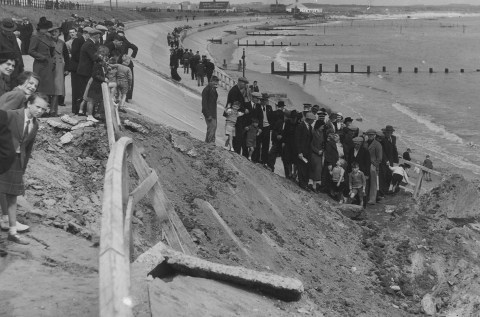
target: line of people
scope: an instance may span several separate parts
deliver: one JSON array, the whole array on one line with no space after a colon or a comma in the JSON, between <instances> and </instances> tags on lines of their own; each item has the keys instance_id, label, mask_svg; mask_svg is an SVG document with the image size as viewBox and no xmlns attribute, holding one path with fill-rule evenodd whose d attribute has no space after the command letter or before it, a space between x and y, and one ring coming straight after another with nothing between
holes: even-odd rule
<instances>
[{"instance_id":1,"label":"line of people","mask_svg":"<svg viewBox=\"0 0 480 317\"><path fill-rule=\"evenodd\" d=\"M256 163L260 163L273 172L277 157L281 157L286 178L297 181L300 187L306 190L328 193L340 202L355 202L366 206L375 204L387 194L398 191L398 187L401 183L408 182L408 164L399 164L394 128L390 124L381 130L369 129L361 135L359 128L353 125L353 118L344 118L343 114L330 112L318 105L304 104L303 111L287 110L284 101L280 100L273 109L268 93L259 93L258 85L248 86L249 80L240 76L236 85L229 90L224 115L225 119L226 149L242 155ZM207 124L206 143L215 142L215 133L217 124L216 109L218 78L214 77L202 95L202 111Z\"/></svg>"}]
</instances>

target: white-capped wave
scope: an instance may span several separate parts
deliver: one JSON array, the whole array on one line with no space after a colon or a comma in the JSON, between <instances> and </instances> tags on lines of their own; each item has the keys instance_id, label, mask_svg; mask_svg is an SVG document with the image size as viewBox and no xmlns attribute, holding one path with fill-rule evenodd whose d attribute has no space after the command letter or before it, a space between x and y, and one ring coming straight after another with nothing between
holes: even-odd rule
<instances>
[{"instance_id":1,"label":"white-capped wave","mask_svg":"<svg viewBox=\"0 0 480 317\"><path fill-rule=\"evenodd\" d=\"M290 65L290 70L298 70L303 69L303 63L299 61L290 60L291 56L288 53L290 48L288 47L282 47L277 53L275 56L274 60L275 64L277 64L281 67L286 69L287 68L287 64L289 61Z\"/></svg>"},{"instance_id":2,"label":"white-capped wave","mask_svg":"<svg viewBox=\"0 0 480 317\"><path fill-rule=\"evenodd\" d=\"M398 103L392 103L392 107L413 119L418 122L424 125L430 130L438 134L443 138L452 141L462 144L464 143L463 139L454 133L447 131L445 127L435 123L430 120L427 116L423 116L413 111L407 107Z\"/></svg>"}]
</instances>

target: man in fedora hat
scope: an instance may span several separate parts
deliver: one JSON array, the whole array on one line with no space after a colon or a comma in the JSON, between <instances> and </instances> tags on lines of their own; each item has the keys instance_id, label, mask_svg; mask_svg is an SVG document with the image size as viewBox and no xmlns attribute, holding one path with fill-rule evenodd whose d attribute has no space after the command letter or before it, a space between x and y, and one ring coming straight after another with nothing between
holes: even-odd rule
<instances>
[{"instance_id":1,"label":"man in fedora hat","mask_svg":"<svg viewBox=\"0 0 480 317\"><path fill-rule=\"evenodd\" d=\"M315 120L315 115L311 112L306 112L304 115L305 120L298 125L295 132L295 140L297 156L297 164L299 186L303 189L308 190L309 173L311 156L311 145L313 128L312 125Z\"/></svg>"},{"instance_id":2,"label":"man in fedora hat","mask_svg":"<svg viewBox=\"0 0 480 317\"><path fill-rule=\"evenodd\" d=\"M12 86L16 86L16 78L24 69L22 54L17 42L17 38L13 32L18 28L11 18L5 18L0 21L0 52L13 52L15 56L16 62L15 68L13 72L10 76L10 79L13 84Z\"/></svg>"},{"instance_id":3,"label":"man in fedora hat","mask_svg":"<svg viewBox=\"0 0 480 317\"><path fill-rule=\"evenodd\" d=\"M371 162L370 171L369 188L368 192L366 192L368 196L367 203L371 205L375 204L377 200L377 190L379 186L379 180L380 166L382 162L383 158L383 148L381 144L376 139L377 131L373 129L367 129L366 133L368 137L367 143L367 147L370 154L370 158Z\"/></svg>"},{"instance_id":4,"label":"man in fedora hat","mask_svg":"<svg viewBox=\"0 0 480 317\"><path fill-rule=\"evenodd\" d=\"M260 104L256 104L253 113L253 117L258 119L261 132L257 137L255 150L251 159L255 162L259 162L265 165L268 163L268 155L270 142L271 128L272 124L274 123L272 119L273 109L268 103L269 97L267 93L262 93L262 97L260 99Z\"/></svg>"},{"instance_id":5,"label":"man in fedora hat","mask_svg":"<svg viewBox=\"0 0 480 317\"><path fill-rule=\"evenodd\" d=\"M396 144L396 136L392 135L395 130L392 125L388 125L382 129L384 136L382 145L386 156L387 164L393 167L395 163L399 164L398 152ZM392 174L390 169L387 169L386 178L386 183L390 185Z\"/></svg>"},{"instance_id":6,"label":"man in fedora hat","mask_svg":"<svg viewBox=\"0 0 480 317\"><path fill-rule=\"evenodd\" d=\"M276 110L274 111L273 112L271 116L273 126L274 125L275 125L277 121L282 120L283 122L284 116L285 106L286 106L284 101L283 100L279 100L278 103L274 104L276 105Z\"/></svg>"}]
</instances>

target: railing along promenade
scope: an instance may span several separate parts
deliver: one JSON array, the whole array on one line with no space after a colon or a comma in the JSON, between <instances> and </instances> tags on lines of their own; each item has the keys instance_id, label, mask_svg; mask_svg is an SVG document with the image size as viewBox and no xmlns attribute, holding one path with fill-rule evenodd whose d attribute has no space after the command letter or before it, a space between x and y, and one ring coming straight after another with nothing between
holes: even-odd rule
<instances>
[{"instance_id":1,"label":"railing along promenade","mask_svg":"<svg viewBox=\"0 0 480 317\"><path fill-rule=\"evenodd\" d=\"M130 294L130 263L133 247L131 222L136 203L148 194L151 199L153 208L159 220L161 231L161 238L171 247L186 254L195 254L196 247L175 211L167 200L156 172L148 166L132 139L122 135L122 127L117 108L114 106L106 83L103 83L102 89L110 151L106 169L104 183L99 260L99 295L100 317L121 317L132 316L132 298ZM130 192L131 181L128 170L129 158L139 178L137 187Z\"/></svg>"}]
</instances>

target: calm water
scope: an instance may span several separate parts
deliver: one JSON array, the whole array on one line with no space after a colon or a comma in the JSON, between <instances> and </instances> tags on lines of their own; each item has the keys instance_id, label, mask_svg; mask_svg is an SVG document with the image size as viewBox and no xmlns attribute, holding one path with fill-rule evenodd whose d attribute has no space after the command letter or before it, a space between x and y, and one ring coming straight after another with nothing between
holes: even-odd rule
<instances>
[{"instance_id":1,"label":"calm water","mask_svg":"<svg viewBox=\"0 0 480 317\"><path fill-rule=\"evenodd\" d=\"M274 60L276 69L285 69L288 61L292 70L302 70L305 62L309 69L317 70L321 62L325 71L333 71L336 63L342 71L349 71L352 64L358 70L366 70L367 65L371 66L372 75L350 74L330 74L299 76L289 76L290 80L302 86L306 92L314 96L317 100L346 115L364 120L356 123L362 129L383 127L387 124L392 124L403 142L418 153L431 154L437 159L480 174L480 132L478 120L480 116L480 72L475 71L480 68L480 17L457 17L449 18L342 22L327 26L313 25L302 30L290 31L315 36L284 36L275 38L251 37L242 40L292 43L309 43L309 46L247 48L247 67L266 73L270 72L270 63ZM236 50L232 60L238 60L242 50ZM336 44L328 47L311 47L316 44ZM419 68L419 74L413 74L414 66ZM381 72L383 65L388 69L386 73ZM434 74L427 73L430 67L434 69ZM404 68L400 75L397 71L398 67ZM450 74L443 73L445 68L449 68ZM460 73L461 68L465 69L465 73Z\"/></svg>"}]
</instances>

